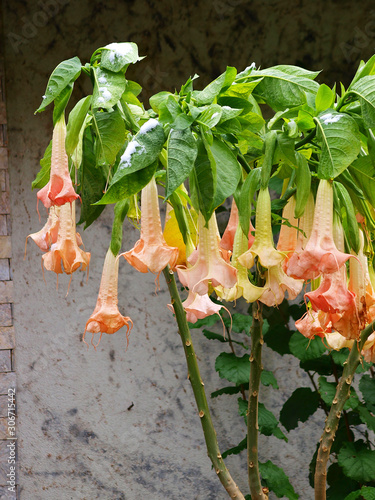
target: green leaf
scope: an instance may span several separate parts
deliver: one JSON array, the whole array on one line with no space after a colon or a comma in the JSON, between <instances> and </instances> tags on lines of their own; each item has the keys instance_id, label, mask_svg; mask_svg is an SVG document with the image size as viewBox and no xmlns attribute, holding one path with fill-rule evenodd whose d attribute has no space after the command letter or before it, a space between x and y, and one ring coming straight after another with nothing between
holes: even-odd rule
<instances>
[{"instance_id":1,"label":"green leaf","mask_svg":"<svg viewBox=\"0 0 375 500\"><path fill-rule=\"evenodd\" d=\"M300 153L296 152L297 165L295 182L297 190L296 193L296 200L295 211L294 215L296 219L300 218L303 215L308 198L310 193L311 185L311 173L306 158Z\"/></svg>"},{"instance_id":2,"label":"green leaf","mask_svg":"<svg viewBox=\"0 0 375 500\"><path fill-rule=\"evenodd\" d=\"M247 314L235 313L233 314L232 315L232 321L229 320L229 327L231 326L233 332L237 333L241 333L244 332L248 337L250 334L250 329L252 325L252 316L251 316Z\"/></svg>"},{"instance_id":3,"label":"green leaf","mask_svg":"<svg viewBox=\"0 0 375 500\"><path fill-rule=\"evenodd\" d=\"M287 327L282 324L280 324L270 328L264 335L264 340L267 346L276 352L281 355L287 354L291 354L289 347L289 342L293 332L288 329Z\"/></svg>"},{"instance_id":4,"label":"green leaf","mask_svg":"<svg viewBox=\"0 0 375 500\"><path fill-rule=\"evenodd\" d=\"M119 111L115 110L111 112L96 112L93 114L96 137L96 152L97 164L102 165L112 165L115 161L117 155L122 145L124 144L126 135L125 126Z\"/></svg>"},{"instance_id":5,"label":"green leaf","mask_svg":"<svg viewBox=\"0 0 375 500\"><path fill-rule=\"evenodd\" d=\"M356 159L361 147L359 131L356 121L350 116L346 114L333 111L328 111L314 119L317 125L317 138L321 145L321 151L318 172L319 179L333 179L341 173Z\"/></svg>"},{"instance_id":6,"label":"green leaf","mask_svg":"<svg viewBox=\"0 0 375 500\"><path fill-rule=\"evenodd\" d=\"M367 428L371 430L371 431L375 431L375 416L373 416L369 410L364 406L360 404L355 410L358 412L360 418L363 423L366 424Z\"/></svg>"},{"instance_id":7,"label":"green leaf","mask_svg":"<svg viewBox=\"0 0 375 500\"><path fill-rule=\"evenodd\" d=\"M244 83L235 82L226 90L225 95L228 96L239 97L244 99L248 99L249 96L260 82L262 81L262 78L259 78L259 79Z\"/></svg>"},{"instance_id":8,"label":"green leaf","mask_svg":"<svg viewBox=\"0 0 375 500\"><path fill-rule=\"evenodd\" d=\"M375 413L375 380L366 374L361 377L359 384L359 388L362 393L365 403L368 409L374 413Z\"/></svg>"},{"instance_id":9,"label":"green leaf","mask_svg":"<svg viewBox=\"0 0 375 500\"><path fill-rule=\"evenodd\" d=\"M167 148L168 161L167 168L167 176L166 199L184 182L189 175L193 167L197 156L198 150L197 142L193 136L190 128L183 130L176 130L172 129L169 136Z\"/></svg>"},{"instance_id":10,"label":"green leaf","mask_svg":"<svg viewBox=\"0 0 375 500\"><path fill-rule=\"evenodd\" d=\"M212 332L205 329L203 331L204 336L209 340L217 340L223 343L228 343L229 339L224 337L223 335L213 332ZM231 342L236 344L239 345L245 349L249 348L244 344L233 339L232 338Z\"/></svg>"},{"instance_id":11,"label":"green leaf","mask_svg":"<svg viewBox=\"0 0 375 500\"><path fill-rule=\"evenodd\" d=\"M235 454L239 454L239 453L247 448L247 435L238 445L229 449L222 453L222 457L224 460L227 456Z\"/></svg>"},{"instance_id":12,"label":"green leaf","mask_svg":"<svg viewBox=\"0 0 375 500\"><path fill-rule=\"evenodd\" d=\"M354 251L356 253L358 253L360 248L359 232L358 225L356 218L356 212L353 203L347 190L342 184L338 182L334 182L334 188L340 201L340 206L345 210L344 228L347 235L350 246Z\"/></svg>"},{"instance_id":13,"label":"green leaf","mask_svg":"<svg viewBox=\"0 0 375 500\"><path fill-rule=\"evenodd\" d=\"M220 378L224 378L230 382L234 383L236 385L244 384L249 382L250 366L249 355L247 354L241 357L237 357L234 353L227 353L223 352L216 359L215 365L215 369L219 374Z\"/></svg>"},{"instance_id":14,"label":"green leaf","mask_svg":"<svg viewBox=\"0 0 375 500\"><path fill-rule=\"evenodd\" d=\"M261 168L257 168L252 170L248 175L241 189L240 197L238 205L239 217L240 224L245 235L248 235L250 224L251 208L255 192L259 189L260 185L261 175Z\"/></svg>"},{"instance_id":15,"label":"green leaf","mask_svg":"<svg viewBox=\"0 0 375 500\"><path fill-rule=\"evenodd\" d=\"M290 138L286 133L277 133L277 144L273 160L275 164L281 161L285 162L290 165L295 166L297 161L296 158L295 147L295 143L294 139Z\"/></svg>"},{"instance_id":16,"label":"green leaf","mask_svg":"<svg viewBox=\"0 0 375 500\"><path fill-rule=\"evenodd\" d=\"M264 404L260 403L258 405L258 418L259 432L267 436L273 435L279 439L283 439L287 442L288 440L281 430L278 426L278 421L271 411L266 408ZM238 398L239 411L239 415L247 418L248 406L248 402L242 398Z\"/></svg>"},{"instance_id":17,"label":"green leaf","mask_svg":"<svg viewBox=\"0 0 375 500\"><path fill-rule=\"evenodd\" d=\"M277 143L277 135L276 131L271 131L266 134L265 140L265 150L264 159L262 163L261 174L261 188L267 188L273 164L273 159L275 150Z\"/></svg>"},{"instance_id":18,"label":"green leaf","mask_svg":"<svg viewBox=\"0 0 375 500\"><path fill-rule=\"evenodd\" d=\"M53 118L53 124L55 125L60 119L63 114L65 122L65 109L70 99L73 89L73 83L70 83L64 88L60 94L56 97L54 101Z\"/></svg>"},{"instance_id":19,"label":"green leaf","mask_svg":"<svg viewBox=\"0 0 375 500\"><path fill-rule=\"evenodd\" d=\"M374 487L370 487L364 486L361 489L361 494L365 500L375 500L375 489Z\"/></svg>"},{"instance_id":20,"label":"green leaf","mask_svg":"<svg viewBox=\"0 0 375 500\"><path fill-rule=\"evenodd\" d=\"M119 253L121 248L123 235L123 226L124 220L129 210L130 206L129 198L116 203L114 210L114 218L112 226L112 232L111 237L110 248L114 256L117 256Z\"/></svg>"},{"instance_id":21,"label":"green leaf","mask_svg":"<svg viewBox=\"0 0 375 500\"><path fill-rule=\"evenodd\" d=\"M349 167L349 171L353 177L357 182L365 195L370 202L373 207L375 207L375 168L370 157L366 155L365 157L361 157L354 161Z\"/></svg>"},{"instance_id":22,"label":"green leaf","mask_svg":"<svg viewBox=\"0 0 375 500\"><path fill-rule=\"evenodd\" d=\"M48 145L46 149L43 157L40 161L41 168L36 177L32 183L32 189L40 189L44 187L48 182L50 178L51 161L52 147L52 139Z\"/></svg>"},{"instance_id":23,"label":"green leaf","mask_svg":"<svg viewBox=\"0 0 375 500\"><path fill-rule=\"evenodd\" d=\"M370 76L365 76L359 79L354 85L350 87L349 94L353 94L358 97L361 105L362 115L365 122L366 126L371 128L375 127L375 76L369 75Z\"/></svg>"},{"instance_id":24,"label":"green leaf","mask_svg":"<svg viewBox=\"0 0 375 500\"><path fill-rule=\"evenodd\" d=\"M213 142L209 147L211 155L209 154L215 163L216 175L217 182L213 202L212 208L215 209L225 201L230 196L234 193L241 178L242 170L234 154L225 143L214 137Z\"/></svg>"},{"instance_id":25,"label":"green leaf","mask_svg":"<svg viewBox=\"0 0 375 500\"><path fill-rule=\"evenodd\" d=\"M80 193L82 201L80 219L78 224L85 223L85 229L93 223L100 215L106 206L98 206L92 205L102 197L105 188L108 171L108 167L97 164L91 131L88 127L84 133L82 151L82 161L80 170L81 174L80 189Z\"/></svg>"},{"instance_id":26,"label":"green leaf","mask_svg":"<svg viewBox=\"0 0 375 500\"><path fill-rule=\"evenodd\" d=\"M313 359L319 358L326 350L321 338L316 338L311 340L306 338L298 332L294 332L292 336L289 343L289 347L292 354L302 361L307 361Z\"/></svg>"},{"instance_id":27,"label":"green leaf","mask_svg":"<svg viewBox=\"0 0 375 500\"><path fill-rule=\"evenodd\" d=\"M338 454L338 463L343 469L346 476L359 482L362 483L373 481L375 477L375 451L367 449L362 441L358 441L354 443L349 442L343 444Z\"/></svg>"},{"instance_id":28,"label":"green leaf","mask_svg":"<svg viewBox=\"0 0 375 500\"><path fill-rule=\"evenodd\" d=\"M336 394L336 383L328 382L325 377L321 376L318 380L319 388L319 392L323 401L329 406L331 406ZM357 408L359 404L359 400L353 388L351 388L351 392L349 397L344 406L344 410L353 409Z\"/></svg>"},{"instance_id":29,"label":"green leaf","mask_svg":"<svg viewBox=\"0 0 375 500\"><path fill-rule=\"evenodd\" d=\"M150 173L155 170L157 163L154 164L158 157L164 145L164 131L162 126L156 119L150 119L141 127L139 131L128 145L120 160L119 165L106 193L100 201L100 204L106 204L115 202L135 194L147 184L151 179ZM155 165L147 173L148 182L142 182L142 172L140 172L151 165ZM138 187L138 191L133 191ZM130 180L126 179L131 176ZM137 176L133 176L136 172Z\"/></svg>"},{"instance_id":30,"label":"green leaf","mask_svg":"<svg viewBox=\"0 0 375 500\"><path fill-rule=\"evenodd\" d=\"M113 72L118 72L124 69L128 65L132 63L134 64L141 59L138 54L138 48L136 44L132 42L125 42L121 43L112 43L106 46L102 49L101 61L100 66L109 70Z\"/></svg>"},{"instance_id":31,"label":"green leaf","mask_svg":"<svg viewBox=\"0 0 375 500\"><path fill-rule=\"evenodd\" d=\"M307 371L311 371L317 373L321 375L331 375L332 371L332 364L331 359L329 355L322 355L321 357L311 360L300 362L300 366L303 370Z\"/></svg>"},{"instance_id":32,"label":"green leaf","mask_svg":"<svg viewBox=\"0 0 375 500\"><path fill-rule=\"evenodd\" d=\"M214 398L221 395L225 394L230 395L237 394L242 391L240 386L233 387L235 386L228 386L230 387L225 387L211 393L211 398Z\"/></svg>"},{"instance_id":33,"label":"green leaf","mask_svg":"<svg viewBox=\"0 0 375 500\"><path fill-rule=\"evenodd\" d=\"M362 491L358 490L351 493L344 498L344 500L356 500L360 498L361 496L361 492ZM337 498L337 500L341 500L342 498L342 496L341 496ZM327 499L330 500L330 498Z\"/></svg>"},{"instance_id":34,"label":"green leaf","mask_svg":"<svg viewBox=\"0 0 375 500\"><path fill-rule=\"evenodd\" d=\"M198 152L193 169L190 175L189 181L191 193L191 198L194 208L202 213L206 221L209 220L213 212L213 201L215 193L216 183L216 172L213 168L207 152L202 140L198 140Z\"/></svg>"},{"instance_id":35,"label":"green leaf","mask_svg":"<svg viewBox=\"0 0 375 500\"><path fill-rule=\"evenodd\" d=\"M229 87L233 82L237 74L236 68L232 67L227 67L225 72L212 82L208 85L201 91L196 93L196 100L198 105L210 104L219 93Z\"/></svg>"},{"instance_id":36,"label":"green leaf","mask_svg":"<svg viewBox=\"0 0 375 500\"><path fill-rule=\"evenodd\" d=\"M266 370L262 370L260 379L261 383L265 386L270 386L270 385L275 389L279 389L279 387L276 379L274 375L271 371Z\"/></svg>"},{"instance_id":37,"label":"green leaf","mask_svg":"<svg viewBox=\"0 0 375 500\"><path fill-rule=\"evenodd\" d=\"M277 497L280 498L286 497L290 500L298 500L299 496L295 491L288 478L282 469L273 464L271 461L268 461L264 463L259 463L259 469L262 479L270 491L274 492Z\"/></svg>"},{"instance_id":38,"label":"green leaf","mask_svg":"<svg viewBox=\"0 0 375 500\"><path fill-rule=\"evenodd\" d=\"M203 326L212 326L218 322L219 318L217 314L216 313L199 320L194 323L188 323L190 329L195 329L200 328Z\"/></svg>"},{"instance_id":39,"label":"green leaf","mask_svg":"<svg viewBox=\"0 0 375 500\"><path fill-rule=\"evenodd\" d=\"M317 114L329 109L333 108L336 96L334 91L324 84L319 86L319 88L315 100L315 105Z\"/></svg>"},{"instance_id":40,"label":"green leaf","mask_svg":"<svg viewBox=\"0 0 375 500\"><path fill-rule=\"evenodd\" d=\"M297 388L285 403L280 413L280 423L289 431L297 427L299 422L304 422L319 408L319 394L315 390L314 392L309 388Z\"/></svg>"},{"instance_id":41,"label":"green leaf","mask_svg":"<svg viewBox=\"0 0 375 500\"><path fill-rule=\"evenodd\" d=\"M124 75L121 73L116 73L100 68L95 68L95 84L93 92L92 105L93 108L100 108L109 109L113 107L120 99L125 90L126 82Z\"/></svg>"},{"instance_id":42,"label":"green leaf","mask_svg":"<svg viewBox=\"0 0 375 500\"><path fill-rule=\"evenodd\" d=\"M341 500L346 497L349 492L352 492L358 488L359 484L345 476L341 467L336 463L331 464L327 472L327 482L330 486L327 491L327 500ZM347 442L347 435L346 440Z\"/></svg>"},{"instance_id":43,"label":"green leaf","mask_svg":"<svg viewBox=\"0 0 375 500\"><path fill-rule=\"evenodd\" d=\"M78 102L70 112L67 127L67 133L65 142L65 146L67 154L71 156L78 144L79 138L79 134L84 123L88 111L91 103L91 94Z\"/></svg>"},{"instance_id":44,"label":"green leaf","mask_svg":"<svg viewBox=\"0 0 375 500\"><path fill-rule=\"evenodd\" d=\"M205 126L211 129L218 124L221 118L222 114L222 107L216 104L212 104L205 109L196 119L197 123Z\"/></svg>"},{"instance_id":45,"label":"green leaf","mask_svg":"<svg viewBox=\"0 0 375 500\"><path fill-rule=\"evenodd\" d=\"M41 104L36 112L41 112L60 95L67 86L78 78L81 72L81 63L78 57L75 57L64 61L59 64L52 73L47 84L47 87Z\"/></svg>"}]
</instances>

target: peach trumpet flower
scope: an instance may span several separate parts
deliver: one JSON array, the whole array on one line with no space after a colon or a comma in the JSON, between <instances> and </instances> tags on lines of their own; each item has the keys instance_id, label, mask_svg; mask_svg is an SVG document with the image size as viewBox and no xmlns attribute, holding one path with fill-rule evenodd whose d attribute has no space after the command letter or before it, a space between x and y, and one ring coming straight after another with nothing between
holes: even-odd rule
<instances>
[{"instance_id":1,"label":"peach trumpet flower","mask_svg":"<svg viewBox=\"0 0 375 500\"><path fill-rule=\"evenodd\" d=\"M266 282L264 286L264 290L259 300L266 305L270 307L275 307L280 304L284 300L285 292L288 291L288 299L291 300L295 299L301 291L303 286L304 280L295 279L287 275L282 268L282 264L277 264L279 265L269 267L266 273Z\"/></svg>"},{"instance_id":2,"label":"peach trumpet flower","mask_svg":"<svg viewBox=\"0 0 375 500\"><path fill-rule=\"evenodd\" d=\"M220 248L229 251L233 251L235 235L239 224L239 218L238 209L234 199L233 198L230 215L227 225L220 242ZM250 220L250 224L248 236L248 245L245 251L251 247L256 237L252 234L255 230Z\"/></svg>"},{"instance_id":3,"label":"peach trumpet flower","mask_svg":"<svg viewBox=\"0 0 375 500\"><path fill-rule=\"evenodd\" d=\"M215 212L208 222L208 229L205 225L205 220L202 214L198 213L198 229L199 241L197 253L193 252L195 263L189 268L177 267L178 275L181 283L192 291L201 295L207 294L208 290L209 282L211 282L213 287L221 285L226 288L231 288L236 284L237 278L237 270L225 261L220 253L215 214ZM191 262L189 257L188 262Z\"/></svg>"},{"instance_id":4,"label":"peach trumpet flower","mask_svg":"<svg viewBox=\"0 0 375 500\"><path fill-rule=\"evenodd\" d=\"M239 257L238 260L240 264L249 269L254 265L255 257L258 256L260 264L266 268L280 264L285 259L285 254L276 250L274 246L271 222L271 201L268 187L260 190L258 196L256 210L255 233L255 238L251 248Z\"/></svg>"},{"instance_id":5,"label":"peach trumpet flower","mask_svg":"<svg viewBox=\"0 0 375 500\"><path fill-rule=\"evenodd\" d=\"M256 286L249 281L248 272L247 268L240 264L237 258L246 251L248 247L248 241L239 224L237 226L234 240L232 260L232 266L237 269L237 283L231 288L225 288L222 286L215 287L215 291L219 297L227 301L234 301L242 296L248 303L257 301L262 294L265 288Z\"/></svg>"},{"instance_id":6,"label":"peach trumpet flower","mask_svg":"<svg viewBox=\"0 0 375 500\"><path fill-rule=\"evenodd\" d=\"M81 239L77 237L75 219L75 201L71 204L67 203L61 206L59 210L58 233L56 242L51 244L51 248L47 253L42 256L44 267L48 270L54 271L57 275L64 272L67 274L71 274L81 266L83 271L89 265L91 254L79 248L78 243Z\"/></svg>"},{"instance_id":7,"label":"peach trumpet flower","mask_svg":"<svg viewBox=\"0 0 375 500\"><path fill-rule=\"evenodd\" d=\"M148 185L142 189L141 198L141 233L140 238L132 249L121 254L134 268L143 273L150 271L153 273L160 273L168 264L171 268L175 267L180 250L176 247L170 247L166 242L163 236L161 225L157 187L155 178L152 178Z\"/></svg>"},{"instance_id":8,"label":"peach trumpet flower","mask_svg":"<svg viewBox=\"0 0 375 500\"><path fill-rule=\"evenodd\" d=\"M105 258L99 292L97 302L94 310L86 324L82 340L88 345L85 341L86 332L92 333L91 343L96 348L100 342L103 333L112 334L116 332L125 325L127 328L126 334L127 344L127 348L129 343L129 333L133 325L133 323L130 317L122 316L118 308L118 277L119 261L109 248ZM100 333L98 344L93 344L93 339L95 333Z\"/></svg>"},{"instance_id":9,"label":"peach trumpet flower","mask_svg":"<svg viewBox=\"0 0 375 500\"><path fill-rule=\"evenodd\" d=\"M53 205L61 206L67 203L71 203L80 196L74 190L69 171L68 158L65 148L66 128L64 115L56 123L53 131L52 144L50 181L37 193L38 202L40 199L45 207L49 208Z\"/></svg>"},{"instance_id":10,"label":"peach trumpet flower","mask_svg":"<svg viewBox=\"0 0 375 500\"><path fill-rule=\"evenodd\" d=\"M305 280L314 279L324 273L332 273L340 268L351 256L338 250L333 239L333 188L331 182L324 180L320 180L316 198L313 228L309 239L304 250L295 252L291 257L287 266L287 275Z\"/></svg>"},{"instance_id":11,"label":"peach trumpet flower","mask_svg":"<svg viewBox=\"0 0 375 500\"><path fill-rule=\"evenodd\" d=\"M312 339L317 336L324 338L326 334L332 332L332 324L331 319L329 314L322 311L317 311L309 310L298 320L294 323L298 331L307 338Z\"/></svg>"},{"instance_id":12,"label":"peach trumpet flower","mask_svg":"<svg viewBox=\"0 0 375 500\"><path fill-rule=\"evenodd\" d=\"M290 223L291 227L284 223L281 225L279 237L277 245L277 250L284 253L285 257L284 264L288 261L292 254L295 250L297 245L298 233L297 227L299 222L295 219L294 214L296 203L295 197L293 196L289 198L289 199L283 210L282 216Z\"/></svg>"},{"instance_id":13,"label":"peach trumpet flower","mask_svg":"<svg viewBox=\"0 0 375 500\"><path fill-rule=\"evenodd\" d=\"M28 238L31 238L42 251L47 252L50 248L53 243L56 243L58 235L59 219L59 207L51 206L49 210L49 215L46 223L41 230L35 233L29 234L26 239L25 248L25 256L26 254L26 247Z\"/></svg>"},{"instance_id":14,"label":"peach trumpet flower","mask_svg":"<svg viewBox=\"0 0 375 500\"><path fill-rule=\"evenodd\" d=\"M202 319L213 314L219 314L219 311L225 306L215 303L209 298L208 294L200 295L191 291L189 291L188 297L182 304L186 314L187 321L194 323L198 321L198 319ZM172 309L173 311L173 306L170 306Z\"/></svg>"}]
</instances>

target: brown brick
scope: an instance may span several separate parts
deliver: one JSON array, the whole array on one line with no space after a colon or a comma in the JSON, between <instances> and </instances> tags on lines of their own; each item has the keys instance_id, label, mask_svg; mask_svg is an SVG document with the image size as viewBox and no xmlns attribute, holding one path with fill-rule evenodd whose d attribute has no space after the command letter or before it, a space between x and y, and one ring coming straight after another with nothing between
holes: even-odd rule
<instances>
[{"instance_id":1,"label":"brown brick","mask_svg":"<svg viewBox=\"0 0 375 500\"><path fill-rule=\"evenodd\" d=\"M8 170L4 169L2 170L0 170L0 190L3 191L9 191L9 175Z\"/></svg>"},{"instance_id":2,"label":"brown brick","mask_svg":"<svg viewBox=\"0 0 375 500\"><path fill-rule=\"evenodd\" d=\"M15 443L16 447L16 455L17 453L17 440L0 440L0 486L7 486L7 480L9 480L9 476L6 475L10 473L10 464L8 464L8 460L10 457L10 445ZM18 478L16 473L16 482Z\"/></svg>"},{"instance_id":3,"label":"brown brick","mask_svg":"<svg viewBox=\"0 0 375 500\"><path fill-rule=\"evenodd\" d=\"M14 328L13 326L7 327L0 326L0 350L7 349L13 349L15 346L15 333Z\"/></svg>"},{"instance_id":4,"label":"brown brick","mask_svg":"<svg viewBox=\"0 0 375 500\"><path fill-rule=\"evenodd\" d=\"M9 192L5 191L4 191L0 193L0 214L9 214L10 212L10 201Z\"/></svg>"},{"instance_id":5,"label":"brown brick","mask_svg":"<svg viewBox=\"0 0 375 500\"><path fill-rule=\"evenodd\" d=\"M11 304L0 304L0 325L3 326L8 327L13 325Z\"/></svg>"},{"instance_id":6,"label":"brown brick","mask_svg":"<svg viewBox=\"0 0 375 500\"><path fill-rule=\"evenodd\" d=\"M11 281L0 281L0 304L7 303L12 303L13 301L13 282Z\"/></svg>"},{"instance_id":7,"label":"brown brick","mask_svg":"<svg viewBox=\"0 0 375 500\"><path fill-rule=\"evenodd\" d=\"M10 280L10 266L9 259L0 259L0 280L4 281L9 280Z\"/></svg>"},{"instance_id":8,"label":"brown brick","mask_svg":"<svg viewBox=\"0 0 375 500\"><path fill-rule=\"evenodd\" d=\"M11 351L9 350L0 350L0 372L10 372L11 370Z\"/></svg>"},{"instance_id":9,"label":"brown brick","mask_svg":"<svg viewBox=\"0 0 375 500\"><path fill-rule=\"evenodd\" d=\"M16 386L16 376L15 372L8 372L6 373L0 373L0 395L7 394L8 394L8 390L11 388L15 388Z\"/></svg>"},{"instance_id":10,"label":"brown brick","mask_svg":"<svg viewBox=\"0 0 375 500\"><path fill-rule=\"evenodd\" d=\"M7 215L0 215L0 235L3 236L10 234L8 231Z\"/></svg>"},{"instance_id":11,"label":"brown brick","mask_svg":"<svg viewBox=\"0 0 375 500\"><path fill-rule=\"evenodd\" d=\"M0 147L0 169L7 169L8 167L8 152L7 148L3 147Z\"/></svg>"},{"instance_id":12,"label":"brown brick","mask_svg":"<svg viewBox=\"0 0 375 500\"><path fill-rule=\"evenodd\" d=\"M11 258L11 237L9 236L0 236L0 258Z\"/></svg>"}]
</instances>

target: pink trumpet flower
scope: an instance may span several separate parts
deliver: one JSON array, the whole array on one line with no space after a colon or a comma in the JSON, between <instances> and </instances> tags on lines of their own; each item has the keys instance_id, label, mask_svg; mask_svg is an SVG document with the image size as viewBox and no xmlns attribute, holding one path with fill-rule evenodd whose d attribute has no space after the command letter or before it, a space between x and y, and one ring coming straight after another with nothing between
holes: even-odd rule
<instances>
[{"instance_id":1,"label":"pink trumpet flower","mask_svg":"<svg viewBox=\"0 0 375 500\"><path fill-rule=\"evenodd\" d=\"M307 338L312 339L316 336L324 338L326 334L332 332L332 325L331 320L329 314L322 311L307 311L300 319L295 322L295 325L298 331Z\"/></svg>"},{"instance_id":2,"label":"pink trumpet flower","mask_svg":"<svg viewBox=\"0 0 375 500\"><path fill-rule=\"evenodd\" d=\"M53 243L56 243L58 235L59 217L59 207L52 206L49 210L49 215L46 223L41 230L35 233L29 234L26 239L25 248L25 255L26 253L26 247L28 238L31 238L42 251L47 252L50 248Z\"/></svg>"},{"instance_id":3,"label":"pink trumpet flower","mask_svg":"<svg viewBox=\"0 0 375 500\"><path fill-rule=\"evenodd\" d=\"M56 123L53 132L52 142L51 169L50 180L42 189L38 191L37 196L38 200L41 200L45 207L49 208L53 205L61 206L67 203L71 203L79 197L73 187L69 171L68 158L65 148L66 128L64 116Z\"/></svg>"},{"instance_id":4,"label":"pink trumpet flower","mask_svg":"<svg viewBox=\"0 0 375 500\"><path fill-rule=\"evenodd\" d=\"M191 291L200 295L205 295L208 291L209 282L211 282L213 287L220 285L226 288L230 288L234 286L237 280L237 270L225 261L221 255L219 247L215 214L214 213L208 223L208 228L205 227L205 220L202 214L198 213L198 227L199 241L196 261L192 267L188 268L177 267L178 276L182 284L191 290Z\"/></svg>"},{"instance_id":5,"label":"pink trumpet flower","mask_svg":"<svg viewBox=\"0 0 375 500\"><path fill-rule=\"evenodd\" d=\"M296 248L297 244L298 230L297 231L298 221L294 218L294 214L296 203L294 195L288 201L283 210L283 218L287 220L292 227L291 227L284 223L281 225L279 237L277 245L277 250L285 254L285 260L283 264L287 262Z\"/></svg>"},{"instance_id":6,"label":"pink trumpet flower","mask_svg":"<svg viewBox=\"0 0 375 500\"><path fill-rule=\"evenodd\" d=\"M297 251L292 255L288 263L287 270L287 274L292 277L306 280L315 278L324 273L332 273L340 268L351 256L338 250L333 239L333 188L331 183L326 180L320 180L316 200L313 226L311 234L305 249L301 252Z\"/></svg>"},{"instance_id":7,"label":"pink trumpet flower","mask_svg":"<svg viewBox=\"0 0 375 500\"><path fill-rule=\"evenodd\" d=\"M150 271L158 274L169 264L171 268L175 267L180 250L176 247L170 247L166 242L163 236L161 224L156 181L153 177L148 185L142 189L141 200L141 234L140 238L132 249L119 255L124 257L134 268L143 273Z\"/></svg>"},{"instance_id":8,"label":"pink trumpet flower","mask_svg":"<svg viewBox=\"0 0 375 500\"><path fill-rule=\"evenodd\" d=\"M270 267L266 272L266 281L263 292L259 300L263 303L270 307L274 307L280 304L284 300L285 292L288 291L288 299L291 300L295 299L302 289L304 281L295 279L287 276L283 269L281 264Z\"/></svg>"},{"instance_id":9,"label":"pink trumpet flower","mask_svg":"<svg viewBox=\"0 0 375 500\"><path fill-rule=\"evenodd\" d=\"M248 272L247 268L241 265L237 258L247 250L248 245L248 241L239 224L238 223L234 241L232 260L232 264L237 270L237 283L231 288L225 288L221 286L216 287L215 290L218 296L227 301L232 301L236 300L242 296L248 302L255 302L262 295L264 288L256 286L249 281Z\"/></svg>"},{"instance_id":10,"label":"pink trumpet flower","mask_svg":"<svg viewBox=\"0 0 375 500\"><path fill-rule=\"evenodd\" d=\"M80 249L77 243L77 237L75 219L75 201L71 204L67 203L60 207L59 214L58 233L56 242L51 244L51 249L45 254L42 257L45 268L59 274L64 273L71 274L81 266L84 271L89 264L91 254Z\"/></svg>"},{"instance_id":11,"label":"pink trumpet flower","mask_svg":"<svg viewBox=\"0 0 375 500\"><path fill-rule=\"evenodd\" d=\"M133 325L132 320L128 317L122 316L118 309L118 275L119 261L110 248L106 254L99 291L97 302L94 310L87 322L83 336L83 342L85 342L85 336L86 332L92 333L92 338L91 342L96 348L100 341L103 333L112 334L116 332L125 325L127 327L126 336L128 347L129 339L129 333ZM97 344L93 344L93 338L95 333L100 333L100 337Z\"/></svg>"},{"instance_id":12,"label":"pink trumpet flower","mask_svg":"<svg viewBox=\"0 0 375 500\"><path fill-rule=\"evenodd\" d=\"M223 250L233 251L234 241L237 228L239 224L239 220L238 209L234 199L233 198L231 209L231 211L227 226L224 232L220 242L220 248L225 249ZM252 234L255 230L250 220L250 226L248 236L248 245L245 251L251 247L255 238Z\"/></svg>"},{"instance_id":13,"label":"pink trumpet flower","mask_svg":"<svg viewBox=\"0 0 375 500\"><path fill-rule=\"evenodd\" d=\"M238 260L240 264L249 269L254 265L255 256L258 256L261 265L266 268L280 264L285 259L285 254L275 249L273 239L271 221L271 201L268 187L259 191L256 210L255 238L251 248L239 257Z\"/></svg>"},{"instance_id":14,"label":"pink trumpet flower","mask_svg":"<svg viewBox=\"0 0 375 500\"><path fill-rule=\"evenodd\" d=\"M187 321L191 323L195 323L198 319L202 319L213 314L219 314L219 312L224 306L219 304L215 304L209 297L208 294L200 295L189 290L189 293L187 298L182 304L186 312Z\"/></svg>"}]
</instances>

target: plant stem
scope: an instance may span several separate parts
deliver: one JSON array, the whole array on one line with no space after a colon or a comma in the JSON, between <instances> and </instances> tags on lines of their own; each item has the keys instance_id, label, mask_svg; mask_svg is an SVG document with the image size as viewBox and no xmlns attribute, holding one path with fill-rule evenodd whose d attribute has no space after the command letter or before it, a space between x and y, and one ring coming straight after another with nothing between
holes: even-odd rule
<instances>
[{"instance_id":1,"label":"plant stem","mask_svg":"<svg viewBox=\"0 0 375 500\"><path fill-rule=\"evenodd\" d=\"M295 144L295 148L296 150L298 149L310 141L315 137L316 133L316 128L315 128L299 142Z\"/></svg>"},{"instance_id":2,"label":"plant stem","mask_svg":"<svg viewBox=\"0 0 375 500\"><path fill-rule=\"evenodd\" d=\"M369 336L373 333L375 326L375 321L374 321L362 331L358 343L354 344L347 359L344 364L344 370L336 391L330 411L326 420L324 431L320 441L320 445L317 457L314 483L315 489L315 500L326 500L326 487L327 465L331 449L338 426L341 414L346 401L349 397L351 384L356 370L360 362L360 354L364 344Z\"/></svg>"},{"instance_id":3,"label":"plant stem","mask_svg":"<svg viewBox=\"0 0 375 500\"><path fill-rule=\"evenodd\" d=\"M258 457L258 401L260 380L262 369L262 363L261 359L263 342L262 329L263 324L262 307L262 303L257 301L252 304L252 313L253 321L251 331L251 346L248 407L247 424L248 476L250 490L252 500L266 500L267 498L262 488L259 472Z\"/></svg>"},{"instance_id":4,"label":"plant stem","mask_svg":"<svg viewBox=\"0 0 375 500\"><path fill-rule=\"evenodd\" d=\"M178 292L174 275L167 266L163 271L167 283L179 330L185 353L188 370L188 377L191 384L198 409L209 458L210 458L216 473L231 499L240 500L245 500L244 496L236 485L224 463L219 448L216 433L212 421L204 389L204 384L201 378L190 332L187 321L185 312Z\"/></svg>"}]
</instances>

